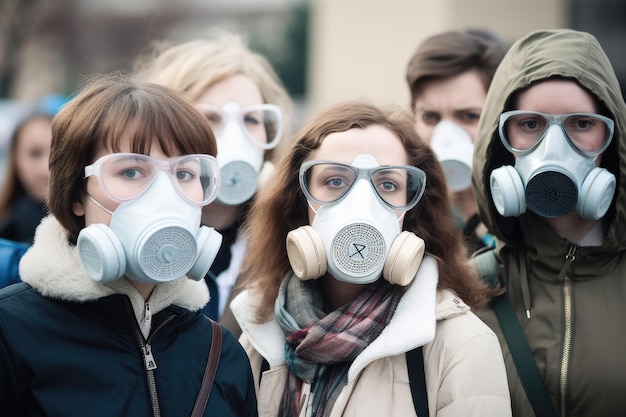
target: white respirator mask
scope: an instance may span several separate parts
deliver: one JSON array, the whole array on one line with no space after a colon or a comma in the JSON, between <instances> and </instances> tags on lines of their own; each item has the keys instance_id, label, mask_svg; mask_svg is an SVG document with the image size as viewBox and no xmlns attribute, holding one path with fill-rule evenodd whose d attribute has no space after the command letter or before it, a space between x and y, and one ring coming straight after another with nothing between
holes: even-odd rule
<instances>
[{"instance_id":1,"label":"white respirator mask","mask_svg":"<svg viewBox=\"0 0 626 417\"><path fill-rule=\"evenodd\" d=\"M187 185L175 186L168 173L157 170L147 176L147 186L141 185L142 190L138 195L124 202L111 212L90 196L87 197L98 206L112 215L109 226L102 224L92 224L81 230L77 242L79 256L87 272L95 281L104 283L116 280L125 275L136 281L157 284L172 281L186 275L193 280L200 280L205 276L214 260L221 244L222 236L212 228L200 225L201 206L180 196ZM217 187L217 163L214 158L207 155L197 155L204 161L214 159L209 167L213 172L204 172L202 182L206 193L197 200L213 200ZM189 174L191 165L187 162L178 165L176 175ZM142 154L146 166L160 163L174 165L170 162L156 161ZM109 191L113 189L113 180L108 181ZM103 171L108 170L106 161ZM110 154L115 156L132 154ZM125 188L132 190L133 185ZM99 179L107 175L100 174Z\"/></svg>"},{"instance_id":2,"label":"white respirator mask","mask_svg":"<svg viewBox=\"0 0 626 417\"><path fill-rule=\"evenodd\" d=\"M276 105L265 104L241 108L238 103L227 103L221 109L208 106L198 106L209 121L215 133L218 147L217 158L221 173L221 186L216 200L225 205L240 205L252 198L261 184L270 176L273 168L272 164L264 161L264 152L277 146L282 135L283 127L281 111Z\"/></svg>"},{"instance_id":3,"label":"white respirator mask","mask_svg":"<svg viewBox=\"0 0 626 417\"><path fill-rule=\"evenodd\" d=\"M471 186L471 169L474 149L474 145L470 136L461 126L449 121L442 121L438 123L433 131L430 143L438 158L445 173L448 188L455 192L465 190Z\"/></svg>"},{"instance_id":4,"label":"white respirator mask","mask_svg":"<svg viewBox=\"0 0 626 417\"><path fill-rule=\"evenodd\" d=\"M306 161L300 169L300 183L310 206L316 214L311 226L303 226L288 233L286 245L290 263L295 274L302 280L315 279L325 274L327 270L336 280L358 284L370 284L382 276L391 283L403 286L408 285L416 275L424 253L424 241L409 231L400 231L400 220L395 211L406 211L415 206L421 197L425 186L425 173L418 168L407 166L379 166L372 155L358 155L351 166L329 161ZM338 186L331 184L330 190L324 190L322 184L327 184L334 180ZM317 211L311 206L311 202L322 205Z\"/></svg>"},{"instance_id":5,"label":"white respirator mask","mask_svg":"<svg viewBox=\"0 0 626 417\"><path fill-rule=\"evenodd\" d=\"M525 212L527 208L539 216L547 218L558 218L570 212L574 207L581 218L597 220L603 217L609 208L616 188L615 176L604 168L596 166L595 160L609 145L613 132L613 121L600 115L584 114L549 115L533 112L511 111L501 115L500 134L505 147L517 155L515 166L503 166L492 171L490 179L491 193L496 208L503 217L515 217ZM522 142L524 148L514 147L514 135L529 139Z\"/></svg>"}]
</instances>

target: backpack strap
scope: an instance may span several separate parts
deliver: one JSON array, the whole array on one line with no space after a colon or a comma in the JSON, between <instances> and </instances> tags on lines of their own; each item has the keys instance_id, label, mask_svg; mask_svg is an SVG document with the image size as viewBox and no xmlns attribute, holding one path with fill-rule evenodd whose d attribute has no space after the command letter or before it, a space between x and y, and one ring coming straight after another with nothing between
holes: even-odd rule
<instances>
[{"instance_id":1,"label":"backpack strap","mask_svg":"<svg viewBox=\"0 0 626 417\"><path fill-rule=\"evenodd\" d=\"M420 346L406 353L406 357L410 388L413 402L416 413L418 417L429 417L428 399L427 394L425 376L423 354L423 347Z\"/></svg>"},{"instance_id":2,"label":"backpack strap","mask_svg":"<svg viewBox=\"0 0 626 417\"><path fill-rule=\"evenodd\" d=\"M213 384L221 353L222 341L222 331L220 325L216 322L210 319L212 327L212 338L209 355L202 380L202 384L191 414L192 417L199 417L203 416Z\"/></svg>"},{"instance_id":3,"label":"backpack strap","mask_svg":"<svg viewBox=\"0 0 626 417\"><path fill-rule=\"evenodd\" d=\"M526 338L506 291L505 293L490 302L496 315L512 356L521 382L527 397L537 417L557 417L555 409L544 382L540 374ZM477 269L481 279L493 288L501 286L499 275L499 263L494 249L478 252L470 259Z\"/></svg>"},{"instance_id":4,"label":"backpack strap","mask_svg":"<svg viewBox=\"0 0 626 417\"><path fill-rule=\"evenodd\" d=\"M556 417L557 414L544 382L540 374L537 366L522 328L516 315L507 293L505 293L492 301L492 305L497 317L513 358L517 371L526 394L537 417Z\"/></svg>"}]
</instances>

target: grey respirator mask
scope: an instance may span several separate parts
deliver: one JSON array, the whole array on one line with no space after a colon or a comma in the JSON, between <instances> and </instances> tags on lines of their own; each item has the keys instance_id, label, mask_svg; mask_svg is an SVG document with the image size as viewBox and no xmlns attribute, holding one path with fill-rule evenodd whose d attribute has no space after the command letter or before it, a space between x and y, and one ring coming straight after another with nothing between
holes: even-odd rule
<instances>
[{"instance_id":1,"label":"grey respirator mask","mask_svg":"<svg viewBox=\"0 0 626 417\"><path fill-rule=\"evenodd\" d=\"M311 226L303 226L288 233L286 244L290 263L295 274L302 280L315 279L325 274L327 270L335 279L349 283L366 284L376 281L381 275L391 283L403 286L408 285L416 275L424 253L424 241L411 232L400 230L401 217L397 216L396 211L406 212L417 204L424 190L426 177L422 170L409 166L379 166L372 155L358 155L352 165L323 161L306 161L300 169L300 184L310 207L316 214ZM316 211L310 203L320 205Z\"/></svg>"},{"instance_id":2,"label":"grey respirator mask","mask_svg":"<svg viewBox=\"0 0 626 417\"><path fill-rule=\"evenodd\" d=\"M102 224L92 224L81 230L76 243L80 258L89 275L97 282L108 282L116 280L125 275L136 281L157 284L171 281L186 275L193 280L200 280L205 276L214 260L221 244L222 236L212 228L200 225L201 207L214 199L218 184L218 171L216 159L208 155L190 155L171 159L167 161L158 161L144 155L134 154L110 154L85 169L88 176L96 174L105 193L113 200L125 200L112 212L91 196L87 197L98 206L112 215L109 226Z\"/></svg>"},{"instance_id":3,"label":"grey respirator mask","mask_svg":"<svg viewBox=\"0 0 626 417\"><path fill-rule=\"evenodd\" d=\"M496 208L503 217L517 217L528 209L539 216L547 218L558 218L568 213L575 207L579 217L596 220L603 217L610 206L616 187L615 176L604 168L596 166L595 160L610 144L613 134L613 121L603 116L594 114L576 114L554 115L522 111L512 111L501 114L499 132L503 145L516 156L515 166L503 166L492 171L490 179L491 194Z\"/></svg>"}]
</instances>

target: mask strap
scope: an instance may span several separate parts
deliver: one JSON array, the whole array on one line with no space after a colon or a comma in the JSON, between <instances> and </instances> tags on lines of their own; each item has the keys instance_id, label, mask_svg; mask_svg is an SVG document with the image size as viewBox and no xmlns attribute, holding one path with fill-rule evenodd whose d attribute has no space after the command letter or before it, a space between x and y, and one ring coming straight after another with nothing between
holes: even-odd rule
<instances>
[{"instance_id":1,"label":"mask strap","mask_svg":"<svg viewBox=\"0 0 626 417\"><path fill-rule=\"evenodd\" d=\"M307 198L307 204L309 207L315 214L316 216L318 213L318 211L314 209L314 208L311 204L309 200Z\"/></svg>"},{"instance_id":2,"label":"mask strap","mask_svg":"<svg viewBox=\"0 0 626 417\"><path fill-rule=\"evenodd\" d=\"M87 198L90 200L97 206L106 212L112 215L113 215L113 212L109 210L102 205L91 196L88 194L87 193Z\"/></svg>"}]
</instances>

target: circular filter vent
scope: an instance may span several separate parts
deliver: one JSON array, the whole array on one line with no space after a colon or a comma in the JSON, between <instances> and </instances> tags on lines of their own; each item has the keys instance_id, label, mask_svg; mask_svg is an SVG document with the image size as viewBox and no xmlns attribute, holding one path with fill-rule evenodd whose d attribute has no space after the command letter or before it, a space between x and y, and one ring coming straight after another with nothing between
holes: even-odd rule
<instances>
[{"instance_id":1,"label":"circular filter vent","mask_svg":"<svg viewBox=\"0 0 626 417\"><path fill-rule=\"evenodd\" d=\"M235 161L225 165L220 171L221 180L219 192L217 198L221 203L229 205L238 205L250 200L256 191L257 173L250 164L242 161Z\"/></svg>"},{"instance_id":2,"label":"circular filter vent","mask_svg":"<svg viewBox=\"0 0 626 417\"><path fill-rule=\"evenodd\" d=\"M561 173L550 171L535 175L528 183L526 189L526 198L528 208L535 213L543 217L550 218L554 218L562 216L570 211L576 204L578 195L577 188L571 179L567 176Z\"/></svg>"},{"instance_id":3,"label":"circular filter vent","mask_svg":"<svg viewBox=\"0 0 626 417\"><path fill-rule=\"evenodd\" d=\"M141 252L139 264L146 275L156 280L167 280L185 275L190 270L194 263L197 251L195 239L189 231L180 227L166 227L153 234L146 240Z\"/></svg>"},{"instance_id":4,"label":"circular filter vent","mask_svg":"<svg viewBox=\"0 0 626 417\"><path fill-rule=\"evenodd\" d=\"M384 238L377 229L369 225L361 223L355 223L347 226L341 229L335 238L332 245L332 255L335 265L343 272L349 275L357 277L369 275L373 270L380 266L384 261L386 250Z\"/></svg>"}]
</instances>

